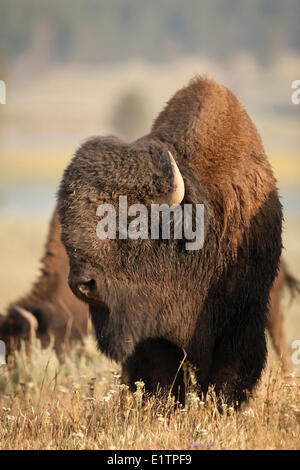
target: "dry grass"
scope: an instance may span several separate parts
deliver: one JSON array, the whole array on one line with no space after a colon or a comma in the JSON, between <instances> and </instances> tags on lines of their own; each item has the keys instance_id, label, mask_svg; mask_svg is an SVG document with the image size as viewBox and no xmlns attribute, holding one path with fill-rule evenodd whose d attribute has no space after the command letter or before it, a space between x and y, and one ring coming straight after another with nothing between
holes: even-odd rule
<instances>
[{"instance_id":1,"label":"dry grass","mask_svg":"<svg viewBox=\"0 0 300 470\"><path fill-rule=\"evenodd\" d=\"M222 415L217 412L212 393L204 403L190 392L185 410L173 409L170 402L163 410L160 398L147 400L145 405L141 407L142 391L141 386L135 395L122 402L123 388L119 386L118 366L110 362L97 351L92 337L87 337L84 345L76 344L68 351L60 362L51 348L41 350L38 343L34 344L30 359L26 356L24 351L17 353L14 361L5 366L0 366L0 449L212 449L300 449L300 369L296 370L298 377L284 378L272 356L253 399L247 407L237 413L230 409ZM0 257L1 261L0 278L0 312L4 311L7 304L29 289L38 272L38 259L42 255L50 214L34 216L28 214L16 215L0 212ZM16 179L20 181L24 178L42 181L49 177L55 181L64 165L64 155L44 159L35 167L37 156L28 154L25 162L21 156L12 156L12 160L2 159L2 183ZM299 219L287 221L284 236L284 243L287 248L285 256L293 273L300 278ZM286 317L287 346L300 337L299 303L295 301L290 310L285 309ZM273 163L281 174L286 171L286 178L291 180L290 173L294 173L297 184L299 162L291 157L287 166L278 156Z\"/></svg>"},{"instance_id":2,"label":"dry grass","mask_svg":"<svg viewBox=\"0 0 300 470\"><path fill-rule=\"evenodd\" d=\"M142 407L143 385L138 382L136 394L124 397L124 386L119 384L118 367L106 359L97 351L92 337L88 337L84 346L78 344L69 351L60 363L51 348L42 351L35 340L29 359L23 350L16 354L15 362L0 368L0 449L187 449L300 449L300 380L292 377L284 379L276 363L268 365L262 381L249 405L239 412L229 408L221 415L217 412L213 392L202 402L191 390L185 409L174 409L171 400L163 408L160 398L149 398Z\"/></svg>"}]
</instances>

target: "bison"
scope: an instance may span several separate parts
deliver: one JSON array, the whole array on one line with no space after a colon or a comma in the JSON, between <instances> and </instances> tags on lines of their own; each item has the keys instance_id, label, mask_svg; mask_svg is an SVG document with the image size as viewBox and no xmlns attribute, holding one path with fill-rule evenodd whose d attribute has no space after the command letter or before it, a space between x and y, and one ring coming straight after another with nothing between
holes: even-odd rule
<instances>
[{"instance_id":1,"label":"bison","mask_svg":"<svg viewBox=\"0 0 300 470\"><path fill-rule=\"evenodd\" d=\"M265 330L270 290L277 273L281 252L282 210L274 177L257 130L239 101L229 90L212 80L199 77L175 94L155 121L150 133L132 143L127 143L115 137L93 137L81 146L64 173L58 194L58 210L62 231L62 239L70 261L69 285L76 296L88 304L99 347L106 355L122 364L122 379L134 391L136 381L142 379L148 393L155 393L157 386L171 388L180 401L184 402L184 376L180 365L184 356L195 368L199 392L205 394L211 384L228 404L237 406L247 398L260 377L266 358ZM148 208L157 203L175 206L192 205L194 213L198 204L204 205L204 244L200 250L186 250L186 240L173 237L123 239L121 231L115 239L97 237L98 209L104 202L118 210L120 196L126 196L129 204L139 203Z\"/></svg>"},{"instance_id":2,"label":"bison","mask_svg":"<svg viewBox=\"0 0 300 470\"><path fill-rule=\"evenodd\" d=\"M5 315L0 315L0 339L5 341L9 351L16 348L22 340L29 340L32 329L41 341L41 347L47 347L53 337L55 350L59 355L72 341L84 338L88 329L88 305L77 299L67 285L69 270L69 263L67 254L61 240L61 229L56 209L50 223L49 232L45 247L45 253L41 261L42 267L40 275L29 293L21 298L16 300L9 306ZM274 348L281 359L283 371L288 371L290 367L290 361L285 346L285 335L280 304L284 287L288 288L293 298L295 294L300 292L299 282L289 271L285 262L281 259L279 271L271 290L267 323L267 329L270 335Z\"/></svg>"}]
</instances>

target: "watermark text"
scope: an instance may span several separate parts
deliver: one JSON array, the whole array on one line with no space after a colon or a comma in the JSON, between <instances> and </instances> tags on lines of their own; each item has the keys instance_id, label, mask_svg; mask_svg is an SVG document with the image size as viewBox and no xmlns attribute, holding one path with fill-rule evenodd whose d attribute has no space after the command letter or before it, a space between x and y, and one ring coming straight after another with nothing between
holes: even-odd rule
<instances>
[{"instance_id":1,"label":"watermark text","mask_svg":"<svg viewBox=\"0 0 300 470\"><path fill-rule=\"evenodd\" d=\"M97 225L96 232L99 239L129 239L133 240L144 239L150 239L154 240L161 239L166 240L172 237L177 240L186 239L185 245L186 251L202 249L204 242L204 204L198 204L194 205L190 204L171 206L164 204L151 204L150 211L144 204L134 204L128 207L127 202L127 196L119 196L119 205L118 212L113 205L108 203L98 206L96 213L97 217L102 217Z\"/></svg>"},{"instance_id":2,"label":"watermark text","mask_svg":"<svg viewBox=\"0 0 300 470\"><path fill-rule=\"evenodd\" d=\"M2 80L0 80L0 104L6 104L6 85L4 81Z\"/></svg>"},{"instance_id":3,"label":"watermark text","mask_svg":"<svg viewBox=\"0 0 300 470\"><path fill-rule=\"evenodd\" d=\"M291 97L291 100L293 104L298 105L300 102L300 80L294 80L292 83L291 87L296 90L292 93Z\"/></svg>"},{"instance_id":4,"label":"watermark text","mask_svg":"<svg viewBox=\"0 0 300 470\"><path fill-rule=\"evenodd\" d=\"M291 357L292 361L294 365L299 365L300 363L300 340L294 340L292 344L292 348L294 351Z\"/></svg>"},{"instance_id":5,"label":"watermark text","mask_svg":"<svg viewBox=\"0 0 300 470\"><path fill-rule=\"evenodd\" d=\"M2 365L6 364L6 346L4 342L5 341L0 340L0 365Z\"/></svg>"}]
</instances>

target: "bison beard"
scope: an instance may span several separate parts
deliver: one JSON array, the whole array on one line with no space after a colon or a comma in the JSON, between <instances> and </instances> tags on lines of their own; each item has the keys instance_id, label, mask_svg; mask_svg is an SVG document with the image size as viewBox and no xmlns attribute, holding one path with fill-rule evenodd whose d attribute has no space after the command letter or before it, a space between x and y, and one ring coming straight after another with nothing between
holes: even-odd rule
<instances>
[{"instance_id":1,"label":"bison beard","mask_svg":"<svg viewBox=\"0 0 300 470\"><path fill-rule=\"evenodd\" d=\"M58 196L58 208L62 230L62 239L70 259L70 286L75 294L90 305L90 311L100 350L122 364L124 381L133 389L135 380L143 380L149 393L155 392L159 384L163 387L171 387L185 349L189 361L196 366L196 376L200 391L206 393L210 384L231 404L240 404L259 380L266 358L265 330L269 293L277 272L281 250L281 231L282 213L274 178L259 136L251 120L234 95L224 87L211 80L198 78L176 93L156 120L150 133L130 145L114 137L96 137L83 144L64 173ZM118 196L127 195L129 203L151 203L172 200L175 193L175 174L169 151L173 156L184 181L184 198L181 203L204 204L206 225L203 250L186 252L183 240L99 240L96 235L96 209L102 203L109 202L117 207ZM184 379L179 372L174 391L179 400L184 401Z\"/></svg>"}]
</instances>

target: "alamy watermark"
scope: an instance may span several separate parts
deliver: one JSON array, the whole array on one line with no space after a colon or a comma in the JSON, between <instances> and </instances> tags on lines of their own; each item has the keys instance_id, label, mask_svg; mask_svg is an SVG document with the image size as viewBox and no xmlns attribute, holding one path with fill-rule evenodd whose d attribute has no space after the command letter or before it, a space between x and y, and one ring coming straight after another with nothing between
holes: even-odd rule
<instances>
[{"instance_id":1,"label":"alamy watermark","mask_svg":"<svg viewBox=\"0 0 300 470\"><path fill-rule=\"evenodd\" d=\"M296 90L292 93L291 97L291 100L293 104L298 105L300 102L300 80L294 80L292 83L291 88Z\"/></svg>"},{"instance_id":2,"label":"alamy watermark","mask_svg":"<svg viewBox=\"0 0 300 470\"><path fill-rule=\"evenodd\" d=\"M198 250L202 248L204 243L204 204L198 204L194 205L190 204L171 206L164 204L151 204L150 212L144 204L134 204L128 207L127 202L127 196L119 196L119 204L118 215L115 207L111 204L107 203L98 206L96 213L97 216L102 218L97 225L96 232L99 239L129 239L133 240L144 239L169 239L173 236L174 239L186 239L185 246L186 250ZM129 222L128 224L128 218L135 218Z\"/></svg>"},{"instance_id":3,"label":"alamy watermark","mask_svg":"<svg viewBox=\"0 0 300 470\"><path fill-rule=\"evenodd\" d=\"M292 355L292 361L294 365L299 365L300 363L300 340L294 340L291 346L293 350L295 350Z\"/></svg>"},{"instance_id":4,"label":"alamy watermark","mask_svg":"<svg viewBox=\"0 0 300 470\"><path fill-rule=\"evenodd\" d=\"M0 340L0 365L2 365L6 364L6 346L4 341Z\"/></svg>"},{"instance_id":5,"label":"alamy watermark","mask_svg":"<svg viewBox=\"0 0 300 470\"><path fill-rule=\"evenodd\" d=\"M6 85L4 81L2 80L0 80L0 104L6 104Z\"/></svg>"}]
</instances>

